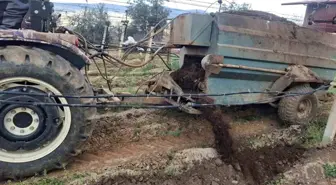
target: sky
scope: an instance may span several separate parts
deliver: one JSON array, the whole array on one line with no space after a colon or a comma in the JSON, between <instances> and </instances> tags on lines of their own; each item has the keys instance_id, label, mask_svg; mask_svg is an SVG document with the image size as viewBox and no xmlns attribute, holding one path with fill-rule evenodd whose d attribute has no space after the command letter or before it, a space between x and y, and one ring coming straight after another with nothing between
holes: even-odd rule
<instances>
[{"instance_id":1,"label":"sky","mask_svg":"<svg viewBox=\"0 0 336 185\"><path fill-rule=\"evenodd\" d=\"M290 17L294 19L303 19L305 12L305 5L300 5L282 6L281 3L294 2L299 0L234 0L238 3L247 3L251 4L253 10L257 10L264 11L276 14L285 17ZM188 10L189 9L194 9L207 10L207 12L212 12L218 10L219 4L218 6L217 0L169 0L165 5L172 8L176 8ZM91 3L109 3L114 4L127 5L127 0L87 0ZM86 0L71 0L71 3L86 3ZM70 0L50 0L56 2L63 2L67 3ZM223 4L224 3L232 2L232 0L223 0Z\"/></svg>"}]
</instances>

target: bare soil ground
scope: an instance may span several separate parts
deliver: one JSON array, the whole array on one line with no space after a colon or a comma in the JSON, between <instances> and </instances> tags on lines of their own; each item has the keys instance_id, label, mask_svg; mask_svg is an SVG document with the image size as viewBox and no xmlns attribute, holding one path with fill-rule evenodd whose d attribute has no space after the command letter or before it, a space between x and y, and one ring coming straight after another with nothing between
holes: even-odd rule
<instances>
[{"instance_id":1,"label":"bare soil ground","mask_svg":"<svg viewBox=\"0 0 336 185\"><path fill-rule=\"evenodd\" d=\"M31 178L21 182L8 182L4 184L31 185L61 185L70 184L105 185L114 184L123 185L134 184L145 185L149 184L176 185L192 184L197 185L228 185L267 184L271 185L314 184L327 185L335 184L336 167L332 165L336 162L336 147L318 148L318 143L321 139L323 130L328 116L332 98L321 104L319 116L309 127L291 126L284 126L277 119L276 110L268 105L256 106L232 107L219 109L209 109L206 116L194 116L174 110L156 110L134 109L125 110L111 109L101 110L96 120L96 128L85 148L85 152L63 170L55 171L45 175ZM140 83L162 69L161 65L155 63L151 66L133 70L129 69L119 72L115 78L115 91L124 92L134 92ZM97 87L103 85L102 79L96 75L97 71L92 67L91 78ZM232 151L226 150L228 145L232 145ZM112 68L108 69L115 73L116 69ZM229 136L233 136L231 142Z\"/></svg>"}]
</instances>

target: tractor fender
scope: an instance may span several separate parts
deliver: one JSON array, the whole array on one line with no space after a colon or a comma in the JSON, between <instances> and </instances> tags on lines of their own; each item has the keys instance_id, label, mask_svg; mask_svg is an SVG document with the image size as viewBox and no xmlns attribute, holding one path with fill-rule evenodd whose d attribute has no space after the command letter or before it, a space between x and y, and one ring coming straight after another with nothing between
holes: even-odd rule
<instances>
[{"instance_id":1,"label":"tractor fender","mask_svg":"<svg viewBox=\"0 0 336 185\"><path fill-rule=\"evenodd\" d=\"M0 30L0 46L17 45L23 45L35 47L50 51L51 52L61 56L67 60L71 63L77 68L79 69L83 68L86 64L90 64L90 59L82 50L77 47L78 43L78 39L76 36L68 34L52 33L46 33L38 32L31 30Z\"/></svg>"},{"instance_id":2,"label":"tractor fender","mask_svg":"<svg viewBox=\"0 0 336 185\"><path fill-rule=\"evenodd\" d=\"M325 83L325 80L324 80L318 76L318 75L308 68L304 66L300 65L291 65L293 66L289 66L286 70L288 72L273 83L270 89L270 91L282 92L283 91L289 87L294 83L310 83L321 84Z\"/></svg>"}]
</instances>

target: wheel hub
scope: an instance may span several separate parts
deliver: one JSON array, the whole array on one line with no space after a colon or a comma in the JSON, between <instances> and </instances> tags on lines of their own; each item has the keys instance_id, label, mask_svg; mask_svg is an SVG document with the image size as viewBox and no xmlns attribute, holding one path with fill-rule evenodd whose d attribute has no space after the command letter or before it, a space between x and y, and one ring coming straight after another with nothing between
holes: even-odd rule
<instances>
[{"instance_id":1,"label":"wheel hub","mask_svg":"<svg viewBox=\"0 0 336 185\"><path fill-rule=\"evenodd\" d=\"M57 136L59 124L54 121L60 119L59 111L57 107L49 106L44 106L22 105L18 104L1 104L0 109L0 137L4 138L0 143L0 148L10 151L14 151L22 149L25 150L34 150L46 144ZM19 86L8 89L6 91L17 92L24 92L28 93L27 95L4 95L0 96L1 100L15 101L20 102L37 102L56 103L54 99L46 97L40 97L29 95L29 93L33 94L40 94L44 92L36 88L27 86Z\"/></svg>"},{"instance_id":2,"label":"wheel hub","mask_svg":"<svg viewBox=\"0 0 336 185\"><path fill-rule=\"evenodd\" d=\"M40 119L38 115L35 111L29 108L25 107L19 107L11 110L5 115L3 122L4 122L4 126L7 131L15 136L28 136L32 134L37 131L38 128L40 123Z\"/></svg>"},{"instance_id":3,"label":"wheel hub","mask_svg":"<svg viewBox=\"0 0 336 185\"><path fill-rule=\"evenodd\" d=\"M313 106L311 101L309 99L306 99L302 100L299 104L297 108L298 112L298 117L301 119L303 119L309 116L312 110L312 106Z\"/></svg>"},{"instance_id":4,"label":"wheel hub","mask_svg":"<svg viewBox=\"0 0 336 185\"><path fill-rule=\"evenodd\" d=\"M306 108L306 106L304 102L301 102L299 105L299 111L301 111L301 112L305 110Z\"/></svg>"}]
</instances>

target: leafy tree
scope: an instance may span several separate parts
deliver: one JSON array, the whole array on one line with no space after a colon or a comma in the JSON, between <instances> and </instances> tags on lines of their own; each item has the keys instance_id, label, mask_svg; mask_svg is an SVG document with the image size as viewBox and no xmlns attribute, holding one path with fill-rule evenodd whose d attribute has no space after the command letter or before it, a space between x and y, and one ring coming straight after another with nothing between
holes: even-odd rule
<instances>
[{"instance_id":1,"label":"leafy tree","mask_svg":"<svg viewBox=\"0 0 336 185\"><path fill-rule=\"evenodd\" d=\"M168 17L170 12L168 9L163 6L165 0L131 0L129 1L130 5L127 11L132 20L131 24L127 32L131 36L137 33L145 33L150 30L150 27L156 25L159 21Z\"/></svg>"},{"instance_id":2,"label":"leafy tree","mask_svg":"<svg viewBox=\"0 0 336 185\"><path fill-rule=\"evenodd\" d=\"M223 4L222 9L222 11L239 11L250 10L251 8L251 4L245 3L241 3L241 4L234 1L233 2L225 4Z\"/></svg>"},{"instance_id":3,"label":"leafy tree","mask_svg":"<svg viewBox=\"0 0 336 185\"><path fill-rule=\"evenodd\" d=\"M109 17L104 4L99 4L94 8L86 8L82 11L70 17L69 18L70 26L71 24L73 30L80 33L81 34L89 41L96 44L100 44L103 38L104 31L105 27L105 25L110 24L109 19ZM118 43L118 41L120 37L121 31L119 26L112 26L110 25L109 31L107 34L107 43L114 42Z\"/></svg>"}]
</instances>

